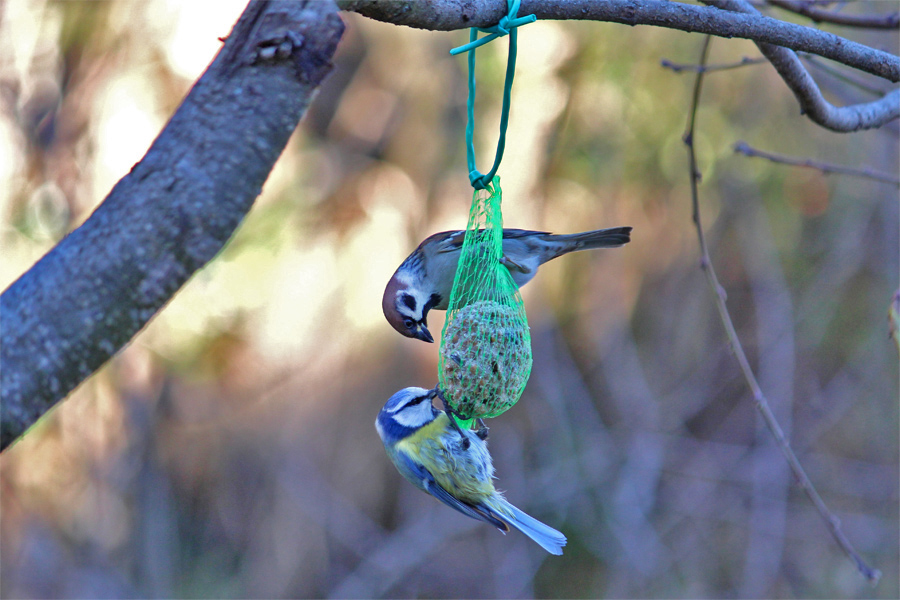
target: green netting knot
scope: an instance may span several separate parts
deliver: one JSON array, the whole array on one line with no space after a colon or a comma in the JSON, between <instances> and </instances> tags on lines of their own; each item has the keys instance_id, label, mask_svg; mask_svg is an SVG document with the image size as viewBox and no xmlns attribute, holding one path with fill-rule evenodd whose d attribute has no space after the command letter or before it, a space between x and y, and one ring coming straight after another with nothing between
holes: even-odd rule
<instances>
[{"instance_id":1,"label":"green netting knot","mask_svg":"<svg viewBox=\"0 0 900 600\"><path fill-rule=\"evenodd\" d=\"M439 363L439 385L450 407L468 423L472 419L498 416L515 404L521 395L530 375L532 360L530 334L524 306L518 287L503 264L501 199L502 195L498 176L485 189L475 191L465 236L450 298L446 321L442 333Z\"/></svg>"}]
</instances>

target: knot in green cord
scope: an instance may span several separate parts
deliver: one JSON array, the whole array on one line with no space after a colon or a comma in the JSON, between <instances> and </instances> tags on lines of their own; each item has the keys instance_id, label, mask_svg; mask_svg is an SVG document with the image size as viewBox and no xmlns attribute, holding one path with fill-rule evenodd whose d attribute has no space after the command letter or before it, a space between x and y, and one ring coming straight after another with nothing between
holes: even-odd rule
<instances>
[{"instance_id":1,"label":"knot in green cord","mask_svg":"<svg viewBox=\"0 0 900 600\"><path fill-rule=\"evenodd\" d=\"M510 16L506 15L500 19L497 25L492 28L492 33L497 33L501 36L507 35L509 34L509 30L507 26L510 20Z\"/></svg>"},{"instance_id":2,"label":"knot in green cord","mask_svg":"<svg viewBox=\"0 0 900 600\"><path fill-rule=\"evenodd\" d=\"M520 5L520 0L508 0L508 14L502 17L497 25L485 28L474 28L472 29L491 35L477 40L473 37L470 43L464 45L450 50L450 54L455 56L462 53L469 52L498 38L509 35L516 28L536 21L537 17L534 14L522 17L517 17L517 13Z\"/></svg>"},{"instance_id":3,"label":"knot in green cord","mask_svg":"<svg viewBox=\"0 0 900 600\"><path fill-rule=\"evenodd\" d=\"M469 171L468 175L471 185L476 189L481 190L486 188L490 180L486 179L486 176L476 169Z\"/></svg>"},{"instance_id":4,"label":"knot in green cord","mask_svg":"<svg viewBox=\"0 0 900 600\"><path fill-rule=\"evenodd\" d=\"M501 18L498 24L488 28L471 28L470 33L470 43L450 50L452 56L468 51L468 86L466 139L467 149L467 159L470 183L477 190L488 188L500 164L505 146L505 140L509 114L511 89L514 77L517 46L517 28L537 20L535 14L517 18L520 0L508 0L508 14ZM499 37L509 35L509 51L501 113L499 138L493 166L487 174L483 174L476 169L473 138L474 134L475 68L475 49ZM489 33L486 37L478 38L478 31Z\"/></svg>"}]
</instances>

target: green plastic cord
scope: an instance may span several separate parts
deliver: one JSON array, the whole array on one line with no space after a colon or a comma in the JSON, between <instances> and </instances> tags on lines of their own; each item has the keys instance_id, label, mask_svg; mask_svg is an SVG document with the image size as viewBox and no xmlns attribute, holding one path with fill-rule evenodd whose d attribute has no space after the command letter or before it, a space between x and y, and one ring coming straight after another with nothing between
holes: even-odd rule
<instances>
[{"instance_id":1,"label":"green plastic cord","mask_svg":"<svg viewBox=\"0 0 900 600\"><path fill-rule=\"evenodd\" d=\"M477 191L489 187L499 167L505 147L505 141L509 114L511 90L514 78L517 47L517 27L537 21L536 15L517 17L520 0L508 0L508 14L502 18L498 24L489 28L471 28L470 33L470 43L450 50L452 56L468 51L468 89L466 139L467 149L467 159L470 183ZM509 34L509 52L504 87L498 144L493 165L490 171L486 174L479 172L476 167L474 144L474 109L476 85L475 80L475 49L498 38ZM485 37L478 39L478 31L490 34Z\"/></svg>"},{"instance_id":2,"label":"green plastic cord","mask_svg":"<svg viewBox=\"0 0 900 600\"><path fill-rule=\"evenodd\" d=\"M439 386L454 418L461 427L471 427L474 419L496 417L518 402L530 375L532 360L530 334L524 304L515 282L503 260L502 191L496 174L504 152L517 47L517 27L536 21L536 16L516 17L521 0L508 0L509 13L492 28L473 28L470 32L470 43L450 51L454 55L468 51L468 87L466 139L469 178L474 190L469 218L451 293L439 351ZM503 35L510 35L509 50L500 122L500 133L493 166L488 174L482 174L476 169L474 147L475 49ZM479 39L478 31L489 34Z\"/></svg>"}]
</instances>

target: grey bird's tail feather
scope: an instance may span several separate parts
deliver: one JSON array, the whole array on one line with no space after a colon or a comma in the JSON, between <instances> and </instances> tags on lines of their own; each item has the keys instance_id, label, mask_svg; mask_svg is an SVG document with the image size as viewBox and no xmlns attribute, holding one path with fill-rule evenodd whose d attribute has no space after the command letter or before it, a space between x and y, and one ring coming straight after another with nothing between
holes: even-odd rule
<instances>
[{"instance_id":1,"label":"grey bird's tail feather","mask_svg":"<svg viewBox=\"0 0 900 600\"><path fill-rule=\"evenodd\" d=\"M533 540L548 552L554 555L562 555L562 549L567 543L566 537L560 532L530 516L504 500L505 511L510 513L510 517L497 511L491 511L493 515L521 532Z\"/></svg>"},{"instance_id":2,"label":"grey bird's tail feather","mask_svg":"<svg viewBox=\"0 0 900 600\"><path fill-rule=\"evenodd\" d=\"M598 248L615 248L630 242L632 227L617 227L572 234L552 234L545 237L549 241L562 243L561 251L556 256L570 252Z\"/></svg>"}]
</instances>

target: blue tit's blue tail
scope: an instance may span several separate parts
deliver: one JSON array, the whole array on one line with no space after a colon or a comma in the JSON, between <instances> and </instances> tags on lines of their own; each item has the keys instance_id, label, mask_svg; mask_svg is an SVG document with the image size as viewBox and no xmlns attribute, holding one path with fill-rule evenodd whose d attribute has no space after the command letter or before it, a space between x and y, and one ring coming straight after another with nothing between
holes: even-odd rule
<instances>
[{"instance_id":1,"label":"blue tit's blue tail","mask_svg":"<svg viewBox=\"0 0 900 600\"><path fill-rule=\"evenodd\" d=\"M522 532L551 554L562 555L562 549L567 543L566 537L560 532L530 516L500 497L496 501L503 505L501 510L492 509L491 513L502 521Z\"/></svg>"}]
</instances>

